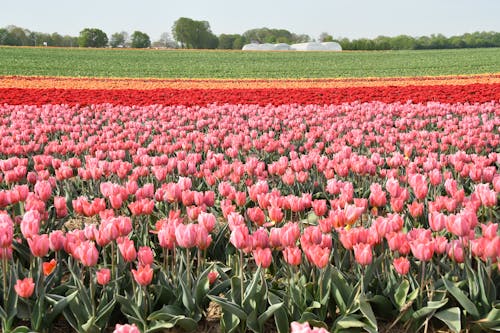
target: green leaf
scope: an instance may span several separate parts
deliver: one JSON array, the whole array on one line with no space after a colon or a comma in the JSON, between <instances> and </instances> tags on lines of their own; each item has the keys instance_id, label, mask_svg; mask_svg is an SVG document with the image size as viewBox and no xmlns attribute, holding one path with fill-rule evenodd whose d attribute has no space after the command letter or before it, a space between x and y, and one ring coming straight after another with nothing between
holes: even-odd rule
<instances>
[{"instance_id":1,"label":"green leaf","mask_svg":"<svg viewBox=\"0 0 500 333\"><path fill-rule=\"evenodd\" d=\"M106 302L106 303L101 301L97 310L97 316L95 321L97 326L102 329L106 327L110 317L115 307L116 301L114 298L110 301Z\"/></svg>"},{"instance_id":2,"label":"green leaf","mask_svg":"<svg viewBox=\"0 0 500 333\"><path fill-rule=\"evenodd\" d=\"M486 317L479 320L475 322L477 325L486 330L488 329L493 330L500 331L500 308L494 307L493 307L491 311L488 313Z\"/></svg>"},{"instance_id":3,"label":"green leaf","mask_svg":"<svg viewBox=\"0 0 500 333\"><path fill-rule=\"evenodd\" d=\"M182 316L179 316L175 322L176 326L177 326L181 327L184 331L191 332L197 329L198 325L197 321L194 320L194 319Z\"/></svg>"},{"instance_id":4,"label":"green leaf","mask_svg":"<svg viewBox=\"0 0 500 333\"><path fill-rule=\"evenodd\" d=\"M336 323L336 328L346 329L349 328L362 328L366 326L367 325L363 321L359 320L360 316L358 315L347 315L349 316L344 316L338 319Z\"/></svg>"},{"instance_id":5,"label":"green leaf","mask_svg":"<svg viewBox=\"0 0 500 333\"><path fill-rule=\"evenodd\" d=\"M288 316L284 307L280 307L275 313L274 315L275 319L275 322L278 333L288 333L290 329L290 324L288 318ZM282 298L274 293L272 290L269 294L269 302L271 305L276 304L282 302Z\"/></svg>"},{"instance_id":6,"label":"green leaf","mask_svg":"<svg viewBox=\"0 0 500 333\"><path fill-rule=\"evenodd\" d=\"M429 301L426 306L414 312L412 315L413 318L416 319L426 316L434 312L438 309L445 305L448 301L448 299L446 298L440 301Z\"/></svg>"},{"instance_id":7,"label":"green leaf","mask_svg":"<svg viewBox=\"0 0 500 333\"><path fill-rule=\"evenodd\" d=\"M52 303L52 309L49 311L45 313L45 321L47 324L51 324L76 296L78 294L77 290L67 296L60 298L58 301L54 300L54 296L60 296L58 295L46 295L46 299L51 303Z\"/></svg>"},{"instance_id":8,"label":"green leaf","mask_svg":"<svg viewBox=\"0 0 500 333\"><path fill-rule=\"evenodd\" d=\"M477 282L481 291L480 296L484 306L490 308L490 304L497 299L497 289L491 278L486 271L485 265L482 261L478 259L478 280Z\"/></svg>"},{"instance_id":9,"label":"green leaf","mask_svg":"<svg viewBox=\"0 0 500 333\"><path fill-rule=\"evenodd\" d=\"M179 279L179 282L181 286L182 290L182 301L184 305L188 310L189 312L193 312L196 311L196 306L194 303L192 296L191 290L188 289L183 280L184 279Z\"/></svg>"},{"instance_id":10,"label":"green leaf","mask_svg":"<svg viewBox=\"0 0 500 333\"><path fill-rule=\"evenodd\" d=\"M303 312L299 320L297 321L302 322L310 322L315 320L319 320L318 316L312 312L306 311L304 312Z\"/></svg>"},{"instance_id":11,"label":"green leaf","mask_svg":"<svg viewBox=\"0 0 500 333\"><path fill-rule=\"evenodd\" d=\"M370 326L376 329L377 327L377 322L375 316L371 307L370 303L367 301L365 296L361 296L363 297L360 297L360 310L361 312L369 322Z\"/></svg>"},{"instance_id":12,"label":"green leaf","mask_svg":"<svg viewBox=\"0 0 500 333\"><path fill-rule=\"evenodd\" d=\"M208 297L215 302L221 306L223 310L225 310L234 315L242 320L246 320L247 319L247 315L240 306L231 301L225 299L218 296L210 295Z\"/></svg>"},{"instance_id":13,"label":"green leaf","mask_svg":"<svg viewBox=\"0 0 500 333\"><path fill-rule=\"evenodd\" d=\"M410 285L409 284L408 280L404 279L401 283L396 290L394 294L394 298L395 302L398 307L398 309L400 309L405 305Z\"/></svg>"},{"instance_id":14,"label":"green leaf","mask_svg":"<svg viewBox=\"0 0 500 333\"><path fill-rule=\"evenodd\" d=\"M460 309L457 307L452 307L454 308L449 308L439 312L434 315L436 318L444 322L448 327L450 329L454 332L458 332L457 333L461 331L461 318Z\"/></svg>"},{"instance_id":15,"label":"green leaf","mask_svg":"<svg viewBox=\"0 0 500 333\"><path fill-rule=\"evenodd\" d=\"M267 308L267 310L261 314L258 318L258 323L260 327L263 327L264 324L276 311L282 307L283 303L276 303Z\"/></svg>"},{"instance_id":16,"label":"green leaf","mask_svg":"<svg viewBox=\"0 0 500 333\"><path fill-rule=\"evenodd\" d=\"M183 310L178 307L174 305L165 305L160 309L156 311L151 313L148 317L148 321L169 321L178 316L183 314Z\"/></svg>"},{"instance_id":17,"label":"green leaf","mask_svg":"<svg viewBox=\"0 0 500 333\"><path fill-rule=\"evenodd\" d=\"M11 333L26 333L30 332L30 329L28 327L24 326L21 326L17 327L13 330L12 329Z\"/></svg>"},{"instance_id":18,"label":"green leaf","mask_svg":"<svg viewBox=\"0 0 500 333\"><path fill-rule=\"evenodd\" d=\"M229 312L224 312L221 319L221 330L222 332L231 333L238 331L241 320L236 316L232 314Z\"/></svg>"},{"instance_id":19,"label":"green leaf","mask_svg":"<svg viewBox=\"0 0 500 333\"><path fill-rule=\"evenodd\" d=\"M261 272L261 267L259 267L256 272L255 272L251 282L246 289L244 293L243 300L242 304L244 309L248 312L252 311L251 301L256 301L256 297L255 297L257 292L258 282L260 280Z\"/></svg>"},{"instance_id":20,"label":"green leaf","mask_svg":"<svg viewBox=\"0 0 500 333\"><path fill-rule=\"evenodd\" d=\"M466 296L464 292L457 287L454 283L444 278L443 277L443 282L446 288L453 296L459 303L465 311L466 311L476 319L479 319L480 315L478 310L471 300Z\"/></svg>"},{"instance_id":21,"label":"green leaf","mask_svg":"<svg viewBox=\"0 0 500 333\"><path fill-rule=\"evenodd\" d=\"M240 280L238 276L234 276L230 279L231 283L231 287L230 290L232 301L236 303L237 304L242 304L242 299L243 295L241 295L241 284L244 282L240 281Z\"/></svg>"},{"instance_id":22,"label":"green leaf","mask_svg":"<svg viewBox=\"0 0 500 333\"><path fill-rule=\"evenodd\" d=\"M340 271L335 268L331 275L332 283L334 288L333 289L333 295L336 302L339 308L341 314L345 314L349 306L348 302L353 290L351 286L350 287Z\"/></svg>"}]
</instances>

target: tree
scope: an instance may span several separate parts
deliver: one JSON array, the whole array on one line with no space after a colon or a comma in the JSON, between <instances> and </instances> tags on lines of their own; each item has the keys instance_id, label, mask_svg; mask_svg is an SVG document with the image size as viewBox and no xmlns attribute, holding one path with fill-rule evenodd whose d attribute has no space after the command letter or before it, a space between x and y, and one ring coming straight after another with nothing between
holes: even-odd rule
<instances>
[{"instance_id":1,"label":"tree","mask_svg":"<svg viewBox=\"0 0 500 333\"><path fill-rule=\"evenodd\" d=\"M245 39L242 35L236 34L221 34L219 37L219 41L218 48L221 49L242 49L245 43Z\"/></svg>"},{"instance_id":2,"label":"tree","mask_svg":"<svg viewBox=\"0 0 500 333\"><path fill-rule=\"evenodd\" d=\"M106 34L102 30L95 28L84 28L80 33L78 41L80 47L105 47L108 43L108 38Z\"/></svg>"},{"instance_id":3,"label":"tree","mask_svg":"<svg viewBox=\"0 0 500 333\"><path fill-rule=\"evenodd\" d=\"M147 34L140 31L134 31L131 36L131 47L134 48L147 48L151 46L151 43L150 38Z\"/></svg>"},{"instance_id":4,"label":"tree","mask_svg":"<svg viewBox=\"0 0 500 333\"><path fill-rule=\"evenodd\" d=\"M8 32L4 41L5 45L20 46L26 46L31 44L31 42L29 38L30 32L29 30L19 27L11 25L6 28L7 32Z\"/></svg>"},{"instance_id":5,"label":"tree","mask_svg":"<svg viewBox=\"0 0 500 333\"><path fill-rule=\"evenodd\" d=\"M196 21L189 18L182 17L175 21L172 29L172 33L176 41L180 43L182 47L198 49L213 49L218 47L218 38L211 32L209 23L206 21Z\"/></svg>"},{"instance_id":6,"label":"tree","mask_svg":"<svg viewBox=\"0 0 500 333\"><path fill-rule=\"evenodd\" d=\"M332 42L334 41L333 36L325 32L322 32L319 37L319 42Z\"/></svg>"},{"instance_id":7,"label":"tree","mask_svg":"<svg viewBox=\"0 0 500 333\"><path fill-rule=\"evenodd\" d=\"M171 38L169 33L167 32L165 32L161 34L159 39L152 43L153 48L154 47L169 48L176 48L178 47L177 43L173 40Z\"/></svg>"},{"instance_id":8,"label":"tree","mask_svg":"<svg viewBox=\"0 0 500 333\"><path fill-rule=\"evenodd\" d=\"M124 31L120 32L119 32L112 34L110 41L110 46L114 48L119 47L125 47L126 43L128 39L128 33Z\"/></svg>"}]
</instances>

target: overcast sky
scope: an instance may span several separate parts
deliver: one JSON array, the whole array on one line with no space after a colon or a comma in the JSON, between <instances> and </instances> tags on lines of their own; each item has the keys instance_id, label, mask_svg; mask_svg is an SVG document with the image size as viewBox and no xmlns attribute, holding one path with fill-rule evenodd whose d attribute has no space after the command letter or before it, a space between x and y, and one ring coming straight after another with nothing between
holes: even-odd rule
<instances>
[{"instance_id":1,"label":"overcast sky","mask_svg":"<svg viewBox=\"0 0 500 333\"><path fill-rule=\"evenodd\" d=\"M205 20L209 22L213 32L218 35L224 33L242 33L249 29L265 27L286 29L297 34L307 34L314 38L318 38L321 32L328 32L336 38L347 37L351 39L364 37L373 38L379 35L394 36L402 34L417 36L441 33L448 36L477 31L500 31L500 0L245 0L78 0L3 0L0 9L0 27L15 25L34 31L49 33L55 32L77 36L82 29L88 27L101 29L109 35L115 32L124 31L131 33L136 30L146 32L153 41L159 38L162 32L170 32L174 21L180 17L187 17L197 20Z\"/></svg>"}]
</instances>

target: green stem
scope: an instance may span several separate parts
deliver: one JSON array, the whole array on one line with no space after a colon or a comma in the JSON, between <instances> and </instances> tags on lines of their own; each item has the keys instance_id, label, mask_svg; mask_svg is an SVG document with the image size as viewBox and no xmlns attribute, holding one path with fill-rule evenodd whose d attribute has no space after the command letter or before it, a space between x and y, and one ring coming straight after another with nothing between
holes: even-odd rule
<instances>
[{"instance_id":1,"label":"green stem","mask_svg":"<svg viewBox=\"0 0 500 333\"><path fill-rule=\"evenodd\" d=\"M241 296L240 294L241 302L241 306L243 307L244 288L244 276L243 267L244 261L243 256L243 252L244 251L240 250L240 272L240 288Z\"/></svg>"},{"instance_id":2,"label":"green stem","mask_svg":"<svg viewBox=\"0 0 500 333\"><path fill-rule=\"evenodd\" d=\"M421 274L420 291L420 306L422 305L423 297L424 282L425 276L425 261L422 261L421 264Z\"/></svg>"},{"instance_id":3,"label":"green stem","mask_svg":"<svg viewBox=\"0 0 500 333\"><path fill-rule=\"evenodd\" d=\"M7 281L8 263L7 258L4 257L2 260L3 272L2 276L3 278L3 302L2 306L5 308L6 308L7 296Z\"/></svg>"},{"instance_id":4,"label":"green stem","mask_svg":"<svg viewBox=\"0 0 500 333\"><path fill-rule=\"evenodd\" d=\"M186 248L186 273L187 285L189 292L191 289L191 276L190 253L190 249L188 248Z\"/></svg>"},{"instance_id":5,"label":"green stem","mask_svg":"<svg viewBox=\"0 0 500 333\"><path fill-rule=\"evenodd\" d=\"M89 285L91 300L92 311L92 315L94 318L96 314L95 312L96 308L95 303L95 286L94 277L92 273L92 270L89 266Z\"/></svg>"},{"instance_id":6,"label":"green stem","mask_svg":"<svg viewBox=\"0 0 500 333\"><path fill-rule=\"evenodd\" d=\"M114 280L118 277L116 275L115 258L115 245L113 240L111 243L111 274L112 280ZM116 258L116 262L118 259L119 258Z\"/></svg>"}]
</instances>

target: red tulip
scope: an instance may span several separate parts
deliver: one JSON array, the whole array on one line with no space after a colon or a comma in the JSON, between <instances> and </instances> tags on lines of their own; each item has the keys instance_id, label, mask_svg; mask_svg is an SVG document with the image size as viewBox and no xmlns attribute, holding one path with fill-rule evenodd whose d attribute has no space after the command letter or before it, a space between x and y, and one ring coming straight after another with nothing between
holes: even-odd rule
<instances>
[{"instance_id":1,"label":"red tulip","mask_svg":"<svg viewBox=\"0 0 500 333\"><path fill-rule=\"evenodd\" d=\"M211 286L216 281L219 276L218 272L216 271L210 271L207 276L209 283Z\"/></svg>"},{"instance_id":2,"label":"red tulip","mask_svg":"<svg viewBox=\"0 0 500 333\"><path fill-rule=\"evenodd\" d=\"M54 259L50 260L52 261L47 262L43 262L42 267L44 275L47 276L51 274L54 270L57 264L56 260Z\"/></svg>"},{"instance_id":3,"label":"red tulip","mask_svg":"<svg viewBox=\"0 0 500 333\"><path fill-rule=\"evenodd\" d=\"M235 228L231 233L230 240L231 244L236 248L240 250L244 250L246 252L252 247L251 240L248 229L245 225L240 225Z\"/></svg>"}]
</instances>

